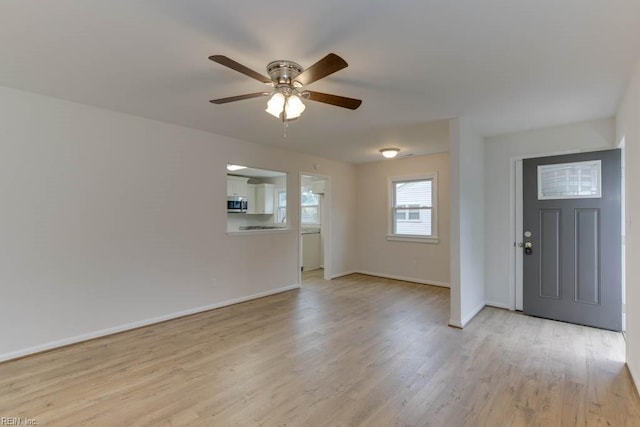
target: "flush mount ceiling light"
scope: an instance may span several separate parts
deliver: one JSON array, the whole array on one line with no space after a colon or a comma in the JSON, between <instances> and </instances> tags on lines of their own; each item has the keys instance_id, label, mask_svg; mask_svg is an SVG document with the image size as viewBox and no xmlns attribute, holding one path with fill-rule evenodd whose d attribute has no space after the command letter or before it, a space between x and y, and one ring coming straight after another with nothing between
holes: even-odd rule
<instances>
[{"instance_id":1,"label":"flush mount ceiling light","mask_svg":"<svg viewBox=\"0 0 640 427\"><path fill-rule=\"evenodd\" d=\"M389 159L392 158L396 157L400 150L397 148L384 148L378 151L384 156L384 157Z\"/></svg>"},{"instance_id":2,"label":"flush mount ceiling light","mask_svg":"<svg viewBox=\"0 0 640 427\"><path fill-rule=\"evenodd\" d=\"M273 88L270 92L260 92L212 100L210 102L216 104L221 104L264 96L269 96L266 112L285 122L299 118L306 108L301 99L319 102L354 110L361 106L362 100L306 90L302 90L303 86L308 85L348 66L347 62L332 52L305 70L297 63L286 60L273 61L267 65L268 78L223 55L213 55L208 59L253 78Z\"/></svg>"}]
</instances>

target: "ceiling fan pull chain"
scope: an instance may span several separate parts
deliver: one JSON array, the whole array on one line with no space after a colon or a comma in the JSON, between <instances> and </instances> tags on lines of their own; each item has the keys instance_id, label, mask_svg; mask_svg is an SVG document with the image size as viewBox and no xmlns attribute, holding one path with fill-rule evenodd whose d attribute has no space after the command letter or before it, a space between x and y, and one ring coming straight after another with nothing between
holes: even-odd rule
<instances>
[{"instance_id":1,"label":"ceiling fan pull chain","mask_svg":"<svg viewBox=\"0 0 640 427\"><path fill-rule=\"evenodd\" d=\"M287 122L283 120L283 138L285 139L287 138L287 134L288 122Z\"/></svg>"}]
</instances>

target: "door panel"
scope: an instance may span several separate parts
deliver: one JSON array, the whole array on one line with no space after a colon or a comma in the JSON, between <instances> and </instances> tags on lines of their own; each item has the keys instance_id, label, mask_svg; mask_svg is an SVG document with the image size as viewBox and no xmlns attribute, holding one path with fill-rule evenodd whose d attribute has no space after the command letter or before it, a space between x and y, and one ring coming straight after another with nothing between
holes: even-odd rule
<instances>
[{"instance_id":1,"label":"door panel","mask_svg":"<svg viewBox=\"0 0 640 427\"><path fill-rule=\"evenodd\" d=\"M547 209L539 211L540 245L540 261L539 294L541 297L561 299L560 274L560 229L561 211L556 209Z\"/></svg>"},{"instance_id":2,"label":"door panel","mask_svg":"<svg viewBox=\"0 0 640 427\"><path fill-rule=\"evenodd\" d=\"M523 221L525 233L523 241L531 246L530 253L523 248L523 310L526 314L618 331L621 327L621 207L620 203L621 171L621 157L619 149L523 160ZM600 161L601 175L600 179L590 168L581 166L572 169L568 163ZM558 172L549 172L549 167L544 167L545 176L538 180L538 166L559 165ZM543 182L550 187L544 191L538 191L538 182ZM568 195L562 198L563 191Z\"/></svg>"},{"instance_id":3,"label":"door panel","mask_svg":"<svg viewBox=\"0 0 640 427\"><path fill-rule=\"evenodd\" d=\"M575 252L575 297L577 302L592 304L599 304L600 285L599 274L599 230L598 209L575 209L575 233L576 237Z\"/></svg>"}]
</instances>

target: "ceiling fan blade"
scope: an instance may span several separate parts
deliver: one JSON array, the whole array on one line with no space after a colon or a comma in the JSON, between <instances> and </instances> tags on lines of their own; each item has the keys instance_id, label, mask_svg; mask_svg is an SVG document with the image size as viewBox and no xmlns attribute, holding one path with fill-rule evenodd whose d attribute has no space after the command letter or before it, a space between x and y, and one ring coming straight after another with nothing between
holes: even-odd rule
<instances>
[{"instance_id":1,"label":"ceiling fan blade","mask_svg":"<svg viewBox=\"0 0 640 427\"><path fill-rule=\"evenodd\" d=\"M218 99L210 100L211 103L218 104L223 104L231 102L254 98L255 98L268 95L268 92L256 92L258 93L254 93L223 98Z\"/></svg>"},{"instance_id":2,"label":"ceiling fan blade","mask_svg":"<svg viewBox=\"0 0 640 427\"><path fill-rule=\"evenodd\" d=\"M362 103L362 100L329 94L319 92L311 91L305 91L304 94L308 94L305 98L313 101L320 102L337 106L353 110L357 109Z\"/></svg>"},{"instance_id":3,"label":"ceiling fan blade","mask_svg":"<svg viewBox=\"0 0 640 427\"><path fill-rule=\"evenodd\" d=\"M263 83L268 84L272 83L271 79L241 64L223 55L213 55L208 58L214 62L215 62L239 72L257 80Z\"/></svg>"},{"instance_id":4,"label":"ceiling fan blade","mask_svg":"<svg viewBox=\"0 0 640 427\"><path fill-rule=\"evenodd\" d=\"M307 85L347 67L348 65L346 61L334 53L331 53L326 56L302 72L302 73L294 79L303 85Z\"/></svg>"}]
</instances>

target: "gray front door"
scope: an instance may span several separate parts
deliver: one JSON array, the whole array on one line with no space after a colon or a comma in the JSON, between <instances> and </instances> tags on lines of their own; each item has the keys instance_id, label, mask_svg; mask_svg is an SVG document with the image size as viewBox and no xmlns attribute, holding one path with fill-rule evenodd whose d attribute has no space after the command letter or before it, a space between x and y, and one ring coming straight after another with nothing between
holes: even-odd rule
<instances>
[{"instance_id":1,"label":"gray front door","mask_svg":"<svg viewBox=\"0 0 640 427\"><path fill-rule=\"evenodd\" d=\"M621 150L602 151L523 160L523 258L523 310L525 314L617 331L621 330L622 307L621 292Z\"/></svg>"}]
</instances>

